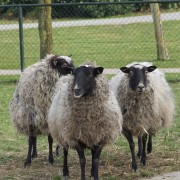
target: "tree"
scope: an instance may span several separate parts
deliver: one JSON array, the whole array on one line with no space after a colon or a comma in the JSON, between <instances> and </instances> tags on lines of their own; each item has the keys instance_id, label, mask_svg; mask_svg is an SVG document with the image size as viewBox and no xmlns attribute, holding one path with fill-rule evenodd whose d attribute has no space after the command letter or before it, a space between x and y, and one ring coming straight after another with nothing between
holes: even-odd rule
<instances>
[{"instance_id":1,"label":"tree","mask_svg":"<svg viewBox=\"0 0 180 180\"><path fill-rule=\"evenodd\" d=\"M52 51L53 40L52 39L52 25L51 10L51 6L42 6L44 7L39 7L38 14L38 25L40 41L40 57L41 59L45 57L46 55L51 53ZM51 0L38 0L38 3L41 4L51 4Z\"/></svg>"},{"instance_id":2,"label":"tree","mask_svg":"<svg viewBox=\"0 0 180 180\"><path fill-rule=\"evenodd\" d=\"M160 12L158 3L151 3L150 6L152 14L154 25L156 41L157 51L157 59L160 60L165 60L169 59L168 51L166 45L166 44L164 40L163 32L162 23L160 15Z\"/></svg>"}]
</instances>

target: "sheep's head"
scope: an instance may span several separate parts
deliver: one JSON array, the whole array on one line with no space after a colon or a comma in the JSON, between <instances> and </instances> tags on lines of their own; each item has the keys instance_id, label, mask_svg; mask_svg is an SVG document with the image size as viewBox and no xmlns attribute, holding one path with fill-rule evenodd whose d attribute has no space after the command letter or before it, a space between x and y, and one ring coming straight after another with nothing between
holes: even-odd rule
<instances>
[{"instance_id":1,"label":"sheep's head","mask_svg":"<svg viewBox=\"0 0 180 180\"><path fill-rule=\"evenodd\" d=\"M75 98L79 98L83 96L86 96L92 92L95 87L95 77L103 72L104 67L94 67L90 65L84 65L79 67L74 70L74 86L73 88L74 92L74 96Z\"/></svg>"},{"instance_id":2,"label":"sheep's head","mask_svg":"<svg viewBox=\"0 0 180 180\"><path fill-rule=\"evenodd\" d=\"M55 55L51 57L49 61L49 63L52 69L54 69L58 71L59 75L65 75L73 73L74 67L74 65L70 57L66 56L61 56Z\"/></svg>"},{"instance_id":3,"label":"sheep's head","mask_svg":"<svg viewBox=\"0 0 180 180\"><path fill-rule=\"evenodd\" d=\"M155 66L149 66L147 67L143 65L139 64L135 64L129 67L121 67L120 70L124 73L128 74L129 80L129 86L132 90L137 92L140 93L144 92L147 86L147 73L154 71L157 67Z\"/></svg>"}]
</instances>

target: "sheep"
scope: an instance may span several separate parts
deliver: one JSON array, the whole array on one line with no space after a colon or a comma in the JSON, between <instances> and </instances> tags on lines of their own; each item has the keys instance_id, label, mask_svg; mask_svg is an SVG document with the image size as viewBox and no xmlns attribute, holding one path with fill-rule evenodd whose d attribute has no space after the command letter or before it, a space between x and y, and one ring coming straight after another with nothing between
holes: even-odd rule
<instances>
[{"instance_id":1,"label":"sheep","mask_svg":"<svg viewBox=\"0 0 180 180\"><path fill-rule=\"evenodd\" d=\"M104 146L108 144L113 143L118 136L121 132L122 128L122 114L117 102L116 98L113 92L109 89L108 81L102 73L104 68L102 67L98 67L92 63L85 63L74 70L74 76L69 75L58 80L52 102L49 112L48 119L48 123L50 132L53 138L57 140L57 142L65 148L64 154L64 158L63 176L68 177L69 173L67 165L67 152L68 146L76 150L79 156L81 171L81 180L85 180L85 163L86 161L84 153L84 149L87 148L91 149L92 157L92 162L91 175L95 180L99 179L98 174L99 158L102 150Z\"/></svg>"},{"instance_id":2,"label":"sheep","mask_svg":"<svg viewBox=\"0 0 180 180\"><path fill-rule=\"evenodd\" d=\"M133 140L133 136L138 137L138 142L139 148L138 155L141 156L141 163L146 166L146 150L145 152L147 138L147 134L149 134L148 148L148 152L151 152L152 148L152 136L156 134L160 129L165 128L170 126L173 120L174 108L174 101L173 94L164 76L164 73L160 71L157 67L148 62L135 62L130 64L125 67L120 67L121 72L112 78L109 83L112 90L114 91L123 115L123 128L122 132L127 139L129 143L130 148L132 157L132 163L131 165L133 170L136 171L137 165L134 150L135 146ZM141 148L141 141L143 146L141 150Z\"/></svg>"},{"instance_id":3,"label":"sheep","mask_svg":"<svg viewBox=\"0 0 180 180\"><path fill-rule=\"evenodd\" d=\"M74 66L72 61L70 57L66 56L52 55L48 55L39 62L28 67L24 71L21 75L15 91L9 105L10 114L10 118L14 127L17 131L19 133L29 136L28 143L29 143L28 152L24 165L25 167L31 165L31 159L37 157L36 142L36 135L48 135L49 151L49 159L48 159L51 164L54 162L52 151L52 146L53 140L49 132L47 121L47 117L49 108L51 103L51 99L55 85L59 78L63 75L70 74L73 70Z\"/></svg>"}]
</instances>

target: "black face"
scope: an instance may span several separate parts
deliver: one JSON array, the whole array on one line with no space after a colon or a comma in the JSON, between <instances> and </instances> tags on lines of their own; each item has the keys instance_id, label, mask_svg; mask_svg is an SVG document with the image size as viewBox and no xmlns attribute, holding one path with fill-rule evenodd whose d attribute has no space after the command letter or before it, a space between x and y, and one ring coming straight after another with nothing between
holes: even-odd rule
<instances>
[{"instance_id":1,"label":"black face","mask_svg":"<svg viewBox=\"0 0 180 180\"><path fill-rule=\"evenodd\" d=\"M133 91L137 91L138 93L142 93L146 89L147 83L147 73L154 71L156 68L156 66L150 66L148 67L137 64L135 65L134 65L130 67L129 68L125 67L120 68L122 72L127 73L129 76L129 86Z\"/></svg>"},{"instance_id":2,"label":"black face","mask_svg":"<svg viewBox=\"0 0 180 180\"><path fill-rule=\"evenodd\" d=\"M97 68L90 66L80 66L74 70L74 97L79 98L83 96L86 96L92 92L95 87L95 77L103 72L103 68L101 67L95 67Z\"/></svg>"},{"instance_id":3,"label":"black face","mask_svg":"<svg viewBox=\"0 0 180 180\"><path fill-rule=\"evenodd\" d=\"M58 71L59 75L63 75L72 74L74 69L74 66L72 61L68 61L64 58L60 56L55 56L51 59L50 63L51 67L56 70Z\"/></svg>"}]
</instances>

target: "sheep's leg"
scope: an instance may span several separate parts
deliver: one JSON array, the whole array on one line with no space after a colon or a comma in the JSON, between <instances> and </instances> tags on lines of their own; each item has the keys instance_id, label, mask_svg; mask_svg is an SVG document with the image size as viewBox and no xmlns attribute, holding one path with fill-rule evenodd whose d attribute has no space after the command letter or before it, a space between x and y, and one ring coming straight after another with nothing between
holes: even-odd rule
<instances>
[{"instance_id":1,"label":"sheep's leg","mask_svg":"<svg viewBox=\"0 0 180 180\"><path fill-rule=\"evenodd\" d=\"M146 146L147 138L147 134L144 134L142 137L142 144L143 146L141 160L141 164L142 162L145 167L146 163Z\"/></svg>"},{"instance_id":2,"label":"sheep's leg","mask_svg":"<svg viewBox=\"0 0 180 180\"><path fill-rule=\"evenodd\" d=\"M53 164L54 160L53 155L53 149L52 151L53 147L53 137L52 139L51 135L48 135L49 151L49 155L48 159L49 163Z\"/></svg>"},{"instance_id":3,"label":"sheep's leg","mask_svg":"<svg viewBox=\"0 0 180 180\"><path fill-rule=\"evenodd\" d=\"M92 148L91 150L92 158L92 162L91 173L91 177L94 177L94 169L93 162L94 158L95 154L94 156L95 152Z\"/></svg>"},{"instance_id":4,"label":"sheep's leg","mask_svg":"<svg viewBox=\"0 0 180 180\"><path fill-rule=\"evenodd\" d=\"M149 135L147 147L147 153L151 153L152 151L152 135Z\"/></svg>"},{"instance_id":5,"label":"sheep's leg","mask_svg":"<svg viewBox=\"0 0 180 180\"><path fill-rule=\"evenodd\" d=\"M63 159L64 157L63 162L63 176L66 178L70 177L69 176L68 163L68 148L63 148L63 156L64 154Z\"/></svg>"},{"instance_id":6,"label":"sheep's leg","mask_svg":"<svg viewBox=\"0 0 180 180\"><path fill-rule=\"evenodd\" d=\"M99 178L98 176L99 172L98 174L99 164L99 158L101 153L102 147L100 146L95 146L94 149L91 149L92 157L92 163L91 176L94 177L94 180L98 180Z\"/></svg>"},{"instance_id":7,"label":"sheep's leg","mask_svg":"<svg viewBox=\"0 0 180 180\"><path fill-rule=\"evenodd\" d=\"M142 154L142 137L140 136L138 136L138 151L137 156L140 158Z\"/></svg>"},{"instance_id":8,"label":"sheep's leg","mask_svg":"<svg viewBox=\"0 0 180 180\"><path fill-rule=\"evenodd\" d=\"M29 136L28 143L28 152L24 165L24 167L32 165L31 164L31 154L34 142L34 137L33 136Z\"/></svg>"},{"instance_id":9,"label":"sheep's leg","mask_svg":"<svg viewBox=\"0 0 180 180\"><path fill-rule=\"evenodd\" d=\"M81 171L81 180L85 180L85 167L86 161L84 153L84 148L80 145L76 147L76 150L78 154L80 163Z\"/></svg>"},{"instance_id":10,"label":"sheep's leg","mask_svg":"<svg viewBox=\"0 0 180 180\"><path fill-rule=\"evenodd\" d=\"M32 159L37 157L37 137L33 137L33 146Z\"/></svg>"},{"instance_id":11,"label":"sheep's leg","mask_svg":"<svg viewBox=\"0 0 180 180\"><path fill-rule=\"evenodd\" d=\"M125 129L123 129L123 133L126 138L128 141L131 152L132 158L132 164L131 165L133 170L136 171L137 169L137 164L135 154L135 145L133 139L133 137L130 131Z\"/></svg>"},{"instance_id":12,"label":"sheep's leg","mask_svg":"<svg viewBox=\"0 0 180 180\"><path fill-rule=\"evenodd\" d=\"M59 152L60 146L58 144L56 147L56 156L59 156Z\"/></svg>"}]
</instances>

